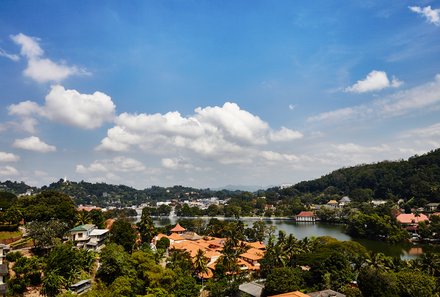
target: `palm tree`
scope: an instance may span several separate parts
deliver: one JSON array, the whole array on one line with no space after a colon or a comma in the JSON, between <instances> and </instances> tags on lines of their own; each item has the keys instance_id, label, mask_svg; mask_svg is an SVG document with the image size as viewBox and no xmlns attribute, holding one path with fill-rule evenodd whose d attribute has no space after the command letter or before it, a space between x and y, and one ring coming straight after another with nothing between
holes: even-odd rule
<instances>
[{"instance_id":1,"label":"palm tree","mask_svg":"<svg viewBox=\"0 0 440 297\"><path fill-rule=\"evenodd\" d=\"M83 225L91 222L92 220L90 213L84 210L77 212L76 219L78 225Z\"/></svg>"},{"instance_id":2,"label":"palm tree","mask_svg":"<svg viewBox=\"0 0 440 297\"><path fill-rule=\"evenodd\" d=\"M193 262L193 266L194 272L196 276L201 278L202 282L202 288L203 286L203 279L204 279L203 275L207 273L209 269L207 265L209 262L209 258L205 256L205 252L200 249L197 252Z\"/></svg>"}]
</instances>

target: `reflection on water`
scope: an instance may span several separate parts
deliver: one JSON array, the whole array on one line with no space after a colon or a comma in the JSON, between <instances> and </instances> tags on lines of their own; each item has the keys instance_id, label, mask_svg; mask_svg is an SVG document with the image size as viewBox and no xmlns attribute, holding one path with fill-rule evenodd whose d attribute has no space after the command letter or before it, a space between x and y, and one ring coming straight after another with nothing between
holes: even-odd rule
<instances>
[{"instance_id":1,"label":"reflection on water","mask_svg":"<svg viewBox=\"0 0 440 297\"><path fill-rule=\"evenodd\" d=\"M364 239L355 239L345 233L345 225L339 225L320 223L297 223L291 220L264 220L268 225L275 226L277 230L282 230L289 234L293 234L296 238L301 239L308 237L330 236L342 241L353 240L361 244L370 251L383 253L388 256L399 257L403 259L412 259L416 258L424 252L428 251L437 251L439 250L437 246L420 245L414 245L409 243L391 244L386 242ZM154 218L153 220L157 226L163 226L176 223L179 218L177 217L164 217L160 218ZM242 220L247 226L251 226L258 219L250 218L243 218ZM208 222L210 218L200 218Z\"/></svg>"}]
</instances>

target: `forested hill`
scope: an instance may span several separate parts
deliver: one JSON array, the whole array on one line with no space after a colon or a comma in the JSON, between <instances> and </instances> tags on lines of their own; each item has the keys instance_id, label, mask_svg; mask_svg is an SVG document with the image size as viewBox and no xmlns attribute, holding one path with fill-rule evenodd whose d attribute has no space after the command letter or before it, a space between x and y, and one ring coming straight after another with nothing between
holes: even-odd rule
<instances>
[{"instance_id":1,"label":"forested hill","mask_svg":"<svg viewBox=\"0 0 440 297\"><path fill-rule=\"evenodd\" d=\"M339 169L329 174L315 180L300 182L291 188L301 193L312 193L316 194L321 193L329 195L336 194L347 195L358 200L381 199L392 199L396 200L400 198L411 199L412 197L415 205L422 205L427 202L440 202L440 148L426 154L412 157L407 160L395 161L384 161L379 163L363 165Z\"/></svg>"},{"instance_id":2,"label":"forested hill","mask_svg":"<svg viewBox=\"0 0 440 297\"><path fill-rule=\"evenodd\" d=\"M199 189L181 186L165 187L152 186L152 187L140 190L124 185L114 185L103 183L97 183L66 181L62 179L47 186L43 186L41 189L29 186L22 182L14 182L10 181L0 182L0 192L9 192L18 195L23 194L30 190L31 192L36 193L40 191L52 190L64 193L72 197L76 204L91 204L99 206L126 206L137 205L151 201L162 201L176 199L183 201L192 199L216 197L222 199L240 194L241 191Z\"/></svg>"}]
</instances>

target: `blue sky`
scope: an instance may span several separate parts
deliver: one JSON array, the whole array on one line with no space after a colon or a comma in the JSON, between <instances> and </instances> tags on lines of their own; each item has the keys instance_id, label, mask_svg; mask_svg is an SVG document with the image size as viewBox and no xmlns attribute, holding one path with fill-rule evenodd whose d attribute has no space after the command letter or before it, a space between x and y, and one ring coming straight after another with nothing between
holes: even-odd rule
<instances>
[{"instance_id":1,"label":"blue sky","mask_svg":"<svg viewBox=\"0 0 440 297\"><path fill-rule=\"evenodd\" d=\"M156 185L186 185L200 187L217 187L230 184L267 186L291 183L318 177L342 166L405 158L440 147L440 1L130 1L5 1L0 1L0 180L21 180L39 186L66 177L71 180L125 184L140 188Z\"/></svg>"}]
</instances>

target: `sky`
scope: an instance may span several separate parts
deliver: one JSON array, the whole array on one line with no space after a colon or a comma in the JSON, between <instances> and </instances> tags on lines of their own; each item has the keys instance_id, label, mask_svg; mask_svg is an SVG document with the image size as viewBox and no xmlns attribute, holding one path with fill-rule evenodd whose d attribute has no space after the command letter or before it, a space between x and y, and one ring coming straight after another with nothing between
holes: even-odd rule
<instances>
[{"instance_id":1,"label":"sky","mask_svg":"<svg viewBox=\"0 0 440 297\"><path fill-rule=\"evenodd\" d=\"M319 177L339 168L385 160L405 159L440 147L440 1L325 0L233 1L170 0L158 1L44 1L4 0L0 3L0 181L16 180L40 187L65 177L69 180L123 184L142 189L154 185L163 186L182 185L203 188L214 188L230 185L268 186L294 183Z\"/></svg>"}]
</instances>

